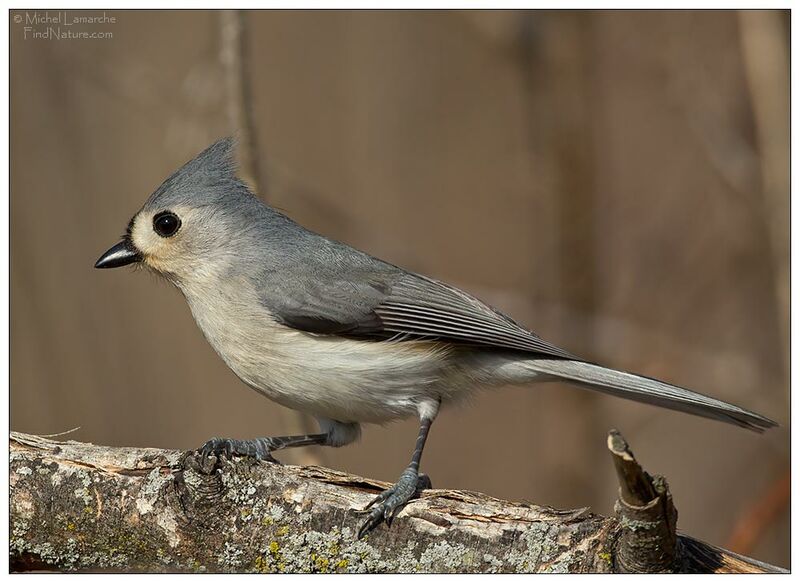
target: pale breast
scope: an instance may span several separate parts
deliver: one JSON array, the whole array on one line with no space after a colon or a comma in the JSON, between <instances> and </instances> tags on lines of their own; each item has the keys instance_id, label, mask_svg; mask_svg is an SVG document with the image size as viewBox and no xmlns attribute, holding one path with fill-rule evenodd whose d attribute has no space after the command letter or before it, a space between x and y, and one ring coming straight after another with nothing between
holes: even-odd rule
<instances>
[{"instance_id":1,"label":"pale breast","mask_svg":"<svg viewBox=\"0 0 800 583\"><path fill-rule=\"evenodd\" d=\"M441 398L448 388L442 381L451 367L448 350L432 342L374 342L311 334L291 329L278 323L257 302L243 305L256 306L256 310L244 308L242 303L219 297L221 289L209 293L187 298L197 323L212 346L237 376L250 386L274 401L291 408L344 422L367 422L380 423L416 414L418 402L426 398Z\"/></svg>"}]
</instances>

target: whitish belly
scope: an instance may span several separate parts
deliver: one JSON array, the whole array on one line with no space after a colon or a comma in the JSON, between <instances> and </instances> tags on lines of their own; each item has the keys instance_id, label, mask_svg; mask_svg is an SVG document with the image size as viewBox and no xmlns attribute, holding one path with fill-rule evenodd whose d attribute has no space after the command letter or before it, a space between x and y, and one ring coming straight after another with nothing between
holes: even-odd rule
<instances>
[{"instance_id":1,"label":"whitish belly","mask_svg":"<svg viewBox=\"0 0 800 583\"><path fill-rule=\"evenodd\" d=\"M257 341L240 344L233 350L217 350L231 369L247 384L271 399L285 406L312 414L344 422L381 423L417 414L417 404L424 399L449 397L445 380L451 370L447 352L429 343L400 343L357 341L337 337L317 336L287 329L273 328L270 333L261 335Z\"/></svg>"}]
</instances>

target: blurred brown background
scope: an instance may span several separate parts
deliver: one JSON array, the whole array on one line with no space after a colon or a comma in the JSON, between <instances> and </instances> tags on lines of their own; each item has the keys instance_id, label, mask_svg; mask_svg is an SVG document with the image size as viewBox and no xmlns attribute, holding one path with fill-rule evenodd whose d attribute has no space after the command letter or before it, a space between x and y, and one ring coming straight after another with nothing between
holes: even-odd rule
<instances>
[{"instance_id":1,"label":"blurred brown background","mask_svg":"<svg viewBox=\"0 0 800 583\"><path fill-rule=\"evenodd\" d=\"M760 436L726 425L557 385L501 390L439 416L422 465L438 487L463 488L560 507L587 507L610 514L617 484L605 448L606 430L619 427L647 469L669 477L684 532L789 567L788 203L788 12L671 11L547 12L262 12L245 14L250 91L263 197L305 225L403 266L460 286L507 312L546 338L590 359L685 385L766 414L783 426ZM93 261L119 237L132 214L167 175L215 139L234 131L220 12L113 11L114 23L75 28L113 33L111 39L49 40L26 37L25 23L11 22L11 428L48 435L81 425L71 438L110 444L193 449L213 435L245 438L301 430L309 422L259 396L239 382L205 342L178 291L141 271L93 271ZM283 461L316 463L393 481L407 462L417 433L415 420L386 427L367 427L361 443L344 449L282 453Z\"/></svg>"}]
</instances>

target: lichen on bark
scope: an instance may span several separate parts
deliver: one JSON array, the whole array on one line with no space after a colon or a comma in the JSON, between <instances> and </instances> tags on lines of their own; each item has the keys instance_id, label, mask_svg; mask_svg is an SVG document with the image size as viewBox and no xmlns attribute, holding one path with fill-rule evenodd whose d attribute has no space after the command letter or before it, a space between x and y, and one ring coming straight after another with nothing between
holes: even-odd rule
<instances>
[{"instance_id":1,"label":"lichen on bark","mask_svg":"<svg viewBox=\"0 0 800 583\"><path fill-rule=\"evenodd\" d=\"M614 519L595 515L584 509L566 511L505 501L474 492L430 489L406 506L389 529L382 525L361 541L354 536L363 517L358 513L385 483L318 467L281 466L242 459L220 460L217 469L202 468L194 454L167 450L104 447L75 442L56 442L39 437L14 433L11 440L11 565L13 570L191 572L606 572L614 570L614 544L621 525Z\"/></svg>"}]
</instances>

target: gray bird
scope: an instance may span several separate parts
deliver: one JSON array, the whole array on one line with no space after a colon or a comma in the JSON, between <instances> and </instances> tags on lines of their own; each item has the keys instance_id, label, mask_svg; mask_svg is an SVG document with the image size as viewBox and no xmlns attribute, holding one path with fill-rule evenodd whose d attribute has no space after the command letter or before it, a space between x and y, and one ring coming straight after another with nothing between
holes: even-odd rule
<instances>
[{"instance_id":1,"label":"gray bird","mask_svg":"<svg viewBox=\"0 0 800 583\"><path fill-rule=\"evenodd\" d=\"M227 138L213 144L163 182L131 220L123 239L99 258L94 267L108 268L140 263L169 280L182 292L200 329L221 358L244 383L279 404L311 414L319 421L320 434L261 438L250 440L212 438L199 449L202 456L239 455L274 461L270 453L283 448L312 445L343 446L359 438L361 423L381 423L417 415L421 426L411 460L395 485L379 494L365 510L368 514L359 532L359 537L385 520L388 525L422 485L418 467L429 430L442 405L464 399L477 389L553 380L568 381L593 390L730 423L759 432L776 425L772 420L725 402L654 379L599 366L552 345L497 310L455 287L408 271L310 231L263 203L236 176L233 139Z\"/></svg>"}]
</instances>

